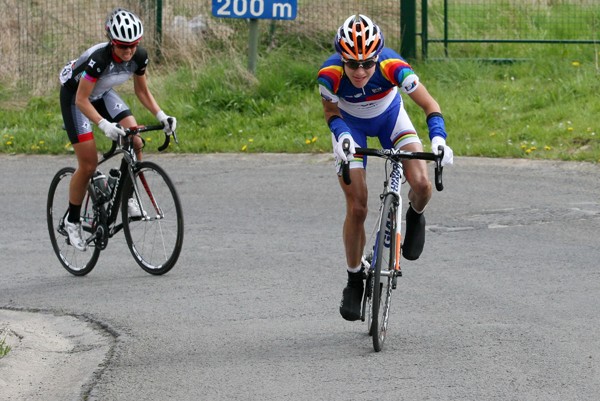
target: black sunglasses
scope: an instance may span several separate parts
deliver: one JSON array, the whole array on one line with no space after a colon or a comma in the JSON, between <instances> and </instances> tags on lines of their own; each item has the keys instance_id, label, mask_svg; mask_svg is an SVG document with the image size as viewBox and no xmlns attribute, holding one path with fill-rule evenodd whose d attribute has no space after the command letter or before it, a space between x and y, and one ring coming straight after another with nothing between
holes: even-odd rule
<instances>
[{"instance_id":1,"label":"black sunglasses","mask_svg":"<svg viewBox=\"0 0 600 401\"><path fill-rule=\"evenodd\" d=\"M344 64L349 68L353 70L357 70L358 68L369 69L376 65L376 63L377 63L375 59L369 59L361 61L351 60L343 60Z\"/></svg>"}]
</instances>

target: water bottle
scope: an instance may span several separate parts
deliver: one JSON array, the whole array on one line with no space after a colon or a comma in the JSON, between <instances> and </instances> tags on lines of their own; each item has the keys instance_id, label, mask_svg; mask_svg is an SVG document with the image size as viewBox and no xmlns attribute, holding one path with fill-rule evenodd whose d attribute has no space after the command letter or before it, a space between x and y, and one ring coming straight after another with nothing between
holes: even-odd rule
<instances>
[{"instance_id":1,"label":"water bottle","mask_svg":"<svg viewBox=\"0 0 600 401\"><path fill-rule=\"evenodd\" d=\"M113 168L109 171L109 175L107 180L109 192L112 196L113 191L120 176L120 172L117 168Z\"/></svg>"},{"instance_id":2,"label":"water bottle","mask_svg":"<svg viewBox=\"0 0 600 401\"><path fill-rule=\"evenodd\" d=\"M99 201L105 201L109 199L110 193L106 176L100 171L96 171L93 177L93 186L96 196Z\"/></svg>"}]
</instances>

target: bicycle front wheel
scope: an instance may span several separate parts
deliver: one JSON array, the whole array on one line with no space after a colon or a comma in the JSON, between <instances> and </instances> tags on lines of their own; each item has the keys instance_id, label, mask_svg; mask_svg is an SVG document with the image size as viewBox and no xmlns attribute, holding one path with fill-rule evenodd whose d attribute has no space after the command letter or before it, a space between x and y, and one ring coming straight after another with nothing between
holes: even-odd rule
<instances>
[{"instance_id":1,"label":"bicycle front wheel","mask_svg":"<svg viewBox=\"0 0 600 401\"><path fill-rule=\"evenodd\" d=\"M134 173L133 182L130 175L126 180L122 199L122 215L124 232L127 244L135 260L146 272L156 275L166 274L176 264L182 248L184 229L184 222L181 204L176 190L170 178L162 168L153 162L144 161L137 164ZM130 202L138 203L132 207Z\"/></svg>"},{"instance_id":2,"label":"bicycle front wheel","mask_svg":"<svg viewBox=\"0 0 600 401\"><path fill-rule=\"evenodd\" d=\"M63 267L70 273L77 276L82 276L87 274L93 269L97 262L100 253L100 249L96 247L93 241L89 243L85 251L79 251L70 244L66 230L64 226L64 219L68 212L69 198L69 190L71 179L75 171L73 167L65 167L57 172L51 182L48 194L47 205L47 221L49 234L53 249ZM84 241L93 234L93 214L92 201L88 193L86 194L81 209L82 234Z\"/></svg>"},{"instance_id":3,"label":"bicycle front wheel","mask_svg":"<svg viewBox=\"0 0 600 401\"><path fill-rule=\"evenodd\" d=\"M390 194L386 196L381 213L381 219L376 243L374 249L374 267L372 280L371 325L370 330L373 340L374 351L379 352L383 347L387 332L391 298L392 284L396 254L396 238L395 234L397 229L396 214L397 202L394 195Z\"/></svg>"}]
</instances>

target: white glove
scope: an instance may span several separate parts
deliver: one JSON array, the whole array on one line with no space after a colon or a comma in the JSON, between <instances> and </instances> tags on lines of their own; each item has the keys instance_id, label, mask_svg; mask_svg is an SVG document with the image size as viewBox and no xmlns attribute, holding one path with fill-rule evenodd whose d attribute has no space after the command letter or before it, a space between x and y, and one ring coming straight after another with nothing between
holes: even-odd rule
<instances>
[{"instance_id":1,"label":"white glove","mask_svg":"<svg viewBox=\"0 0 600 401\"><path fill-rule=\"evenodd\" d=\"M434 136L432 140L431 139L432 152L437 155L439 152L438 147L441 145L444 149L444 154L443 158L441 162L441 166L452 165L453 163L453 152L450 147L446 145L445 139L440 136Z\"/></svg>"},{"instance_id":2,"label":"white glove","mask_svg":"<svg viewBox=\"0 0 600 401\"><path fill-rule=\"evenodd\" d=\"M168 116L161 110L156 114L156 118L162 123L164 127L164 132L168 135L175 133L177 121L175 117Z\"/></svg>"},{"instance_id":3,"label":"white glove","mask_svg":"<svg viewBox=\"0 0 600 401\"><path fill-rule=\"evenodd\" d=\"M354 158L353 154L356 152L356 144L353 139L350 133L345 132L340 135L336 144L334 148L334 155L338 158L346 162L353 160ZM348 150L348 156L343 148L343 143L345 139L349 139L350 144Z\"/></svg>"},{"instance_id":4,"label":"white glove","mask_svg":"<svg viewBox=\"0 0 600 401\"><path fill-rule=\"evenodd\" d=\"M125 131L121 128L119 124L110 122L105 119L99 120L98 126L105 134L109 138L114 141L117 141L120 136L124 136L126 135Z\"/></svg>"}]
</instances>

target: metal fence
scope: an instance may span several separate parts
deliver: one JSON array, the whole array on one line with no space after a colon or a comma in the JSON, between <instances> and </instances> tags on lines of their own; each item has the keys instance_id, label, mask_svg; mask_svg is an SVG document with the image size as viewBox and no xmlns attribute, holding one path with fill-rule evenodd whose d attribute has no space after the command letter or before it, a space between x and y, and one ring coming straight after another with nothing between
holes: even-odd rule
<instances>
[{"instance_id":1,"label":"metal fence","mask_svg":"<svg viewBox=\"0 0 600 401\"><path fill-rule=\"evenodd\" d=\"M198 63L216 47L236 53L231 57L246 57L248 21L237 19L221 19L212 17L212 1L172 0L121 0L115 3L99 2L95 0L0 0L0 12L4 17L0 21L0 29L3 33L0 37L0 85L21 85L27 92L40 93L58 86L58 73L66 62L77 57L82 51L94 44L105 40L103 24L108 12L116 6L127 8L138 14L144 23L145 29L143 44L149 51L153 63L158 61L158 56L170 62ZM323 32L331 43L336 29L347 16L360 11L371 16L379 22L389 37L391 45L399 46L399 0L298 0L298 10L296 19L288 21L260 20L260 31L263 38L276 32L311 37ZM157 25L157 14L161 21Z\"/></svg>"},{"instance_id":2,"label":"metal fence","mask_svg":"<svg viewBox=\"0 0 600 401\"><path fill-rule=\"evenodd\" d=\"M226 51L228 57L243 58L247 56L248 20L212 18L212 0L123 0L109 4L92 0L0 0L0 32L0 85L18 85L33 93L43 92L58 86L57 75L62 66L93 44L104 41L103 24L108 12L117 5L130 9L141 17L145 25L144 45L149 51L153 62L159 61L192 65L201 62L215 50ZM336 29L346 17L358 12L368 15L384 29L387 45L398 50L406 48L405 44L420 38L421 54L437 56L483 55L483 46L469 48L468 44L490 41L584 41L595 44L600 16L600 0L297 0L297 16L295 20L260 21L260 36L271 39L261 42L263 46L277 46L277 34L320 41L329 48ZM404 14L408 10L414 10L413 38L407 28L406 16L401 16L401 5ZM488 48L487 57L495 57L498 49ZM401 44L401 32L406 35Z\"/></svg>"},{"instance_id":3,"label":"metal fence","mask_svg":"<svg viewBox=\"0 0 600 401\"><path fill-rule=\"evenodd\" d=\"M577 45L596 44L600 42L600 0L420 0L421 50L422 57L446 57L513 57L523 54L530 54L533 45Z\"/></svg>"}]
</instances>

